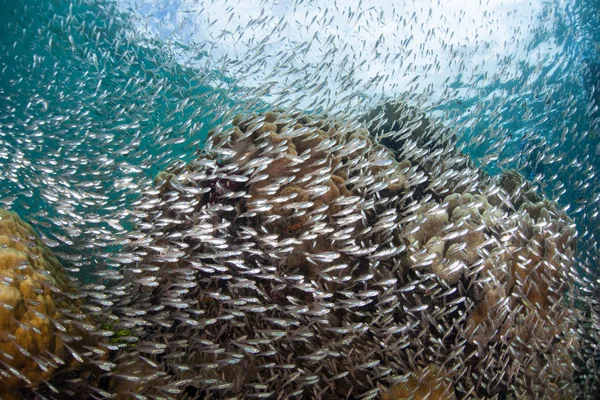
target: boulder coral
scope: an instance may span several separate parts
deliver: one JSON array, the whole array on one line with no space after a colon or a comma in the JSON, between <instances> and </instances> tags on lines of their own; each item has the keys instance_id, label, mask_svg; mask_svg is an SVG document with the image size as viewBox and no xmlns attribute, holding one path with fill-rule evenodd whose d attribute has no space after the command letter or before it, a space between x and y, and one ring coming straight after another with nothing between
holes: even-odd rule
<instances>
[{"instance_id":1,"label":"boulder coral","mask_svg":"<svg viewBox=\"0 0 600 400\"><path fill-rule=\"evenodd\" d=\"M56 391L57 376L66 372L83 368L82 362L89 359L89 350L84 347L90 344L89 332L96 328L80 308L81 302L61 264L31 227L12 212L0 209L0 398L5 400L26 398L30 392Z\"/></svg>"},{"instance_id":2,"label":"boulder coral","mask_svg":"<svg viewBox=\"0 0 600 400\"><path fill-rule=\"evenodd\" d=\"M566 295L572 289L571 270L576 236L569 218L513 173L509 179L484 175L456 148L454 135L423 118L400 117L396 133L370 131L361 124L275 111L234 118L230 128L211 132L204 150L188 163L177 161L155 177L155 187L147 191L136 204L137 225L123 244L126 248L110 312L119 317L114 328L130 330L137 343L121 351L113 386L121 392L168 398L292 397L319 398L455 398L475 397L556 398L570 390L574 316ZM383 138L398 147L381 146Z\"/></svg>"}]
</instances>

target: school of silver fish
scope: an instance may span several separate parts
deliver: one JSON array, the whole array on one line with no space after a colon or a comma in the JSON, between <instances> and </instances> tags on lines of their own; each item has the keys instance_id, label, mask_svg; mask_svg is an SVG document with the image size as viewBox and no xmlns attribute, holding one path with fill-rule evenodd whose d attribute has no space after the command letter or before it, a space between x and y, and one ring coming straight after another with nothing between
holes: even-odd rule
<instances>
[{"instance_id":1,"label":"school of silver fish","mask_svg":"<svg viewBox=\"0 0 600 400\"><path fill-rule=\"evenodd\" d=\"M169 2L157 2L155 14L134 13L110 2L61 1L7 5L0 45L0 399L590 399L600 391L600 277L598 248L600 183L595 171L600 159L597 85L575 96L557 78L572 63L562 60L551 69L541 64L524 77L512 73L511 61L491 76L484 65L469 65L487 43L476 39L487 27L467 34L468 45L457 46L446 27L442 2L423 3L424 14L398 4L391 12L368 0L322 7L300 0L285 3L285 12L297 16L301 40L292 37L289 18L275 17L273 1L257 2L258 18L245 16L229 1L224 15L214 14L219 2L197 1L176 24L168 18ZM430 47L409 45L416 37L380 34L356 48L333 28L340 19L357 34L394 24L421 34L451 56L448 66L431 52ZM517 81L514 89L482 92L480 101L466 100L446 81L440 98L429 78L447 70L473 74L466 86L475 91L482 81ZM192 37L193 21L202 21L204 41L187 43L182 37ZM147 33L151 26L166 34L160 41ZM545 19L559 18L561 14L549 4ZM466 10L445 10L461 22ZM234 59L223 48L241 48ZM216 37L210 27L225 25Z\"/></svg>"}]
</instances>

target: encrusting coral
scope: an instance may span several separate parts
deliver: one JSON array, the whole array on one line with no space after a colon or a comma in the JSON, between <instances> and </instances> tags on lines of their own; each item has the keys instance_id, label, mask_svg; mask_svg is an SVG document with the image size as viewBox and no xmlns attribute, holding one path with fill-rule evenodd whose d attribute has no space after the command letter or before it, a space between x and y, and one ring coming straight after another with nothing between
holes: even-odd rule
<instances>
[{"instance_id":1,"label":"encrusting coral","mask_svg":"<svg viewBox=\"0 0 600 400\"><path fill-rule=\"evenodd\" d=\"M36 391L56 391L57 377L70 371L86 368L80 363L93 358L88 355L91 339L87 332L95 329L91 321L80 309L81 302L61 264L30 226L18 217L15 213L0 209L0 398L5 400L27 398L30 391L35 398ZM62 394L66 399L67 393Z\"/></svg>"},{"instance_id":2,"label":"encrusting coral","mask_svg":"<svg viewBox=\"0 0 600 400\"><path fill-rule=\"evenodd\" d=\"M524 183L503 187L506 178L491 178L482 173L456 148L452 134L425 119L398 118L398 132L384 136L395 148L379 145L382 134L364 129L360 125L279 112L235 118L231 129L211 133L204 151L188 164L176 161L155 178L155 186L137 202L138 227L127 239L119 292L112 312L120 318L114 327L129 330L139 342L122 351L115 387L122 393L142 393L149 396L219 398L237 397L388 398L437 398L489 397L558 398L569 391L573 315L565 296L571 288L570 272L575 239L571 221Z\"/></svg>"}]
</instances>

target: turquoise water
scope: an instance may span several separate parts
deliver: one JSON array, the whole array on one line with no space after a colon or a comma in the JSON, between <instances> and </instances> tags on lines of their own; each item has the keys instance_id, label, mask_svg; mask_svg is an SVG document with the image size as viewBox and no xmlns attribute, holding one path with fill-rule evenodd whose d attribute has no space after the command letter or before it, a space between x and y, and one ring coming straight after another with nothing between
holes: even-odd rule
<instances>
[{"instance_id":1,"label":"turquoise water","mask_svg":"<svg viewBox=\"0 0 600 400\"><path fill-rule=\"evenodd\" d=\"M132 227L135 203L142 191L150 187L156 174L175 160L189 161L201 150L209 130L226 125L235 114L265 110L273 105L336 114L341 119L357 118L380 100L399 95L363 87L354 82L336 96L320 83L334 80L326 69L327 55L323 55L318 66L307 62L306 75L278 76L281 66L254 87L248 84L252 71L270 67L269 59L256 55L256 63L249 67L223 57L224 51L197 33L192 23L180 25L183 2L136 3L99 1L53 1L5 1L0 24L0 204L32 222L76 278L83 282L93 281L95 271L117 267L118 242ZM514 72L494 78L488 73L452 74L446 86L452 90L434 100L412 94L405 97L458 133L461 148L489 175L499 175L503 169L516 168L527 178L539 182L546 196L556 201L576 222L579 238L576 267L592 278L598 269L600 174L600 110L600 6L595 1L563 5L559 2L543 2L539 19L550 18L549 28L537 30L525 48L527 58L542 54L550 41L559 49L546 57L542 66L524 62L521 54L508 55L498 63ZM289 47L272 45L268 50L294 53ZM345 102L341 99L356 86L356 96ZM318 100L334 97L334 106ZM456 56L468 63L470 53ZM548 12L560 7L561 13Z\"/></svg>"},{"instance_id":2,"label":"turquoise water","mask_svg":"<svg viewBox=\"0 0 600 400\"><path fill-rule=\"evenodd\" d=\"M172 54L161 51L161 43L131 45L122 35L127 29L127 16L121 15L112 3L18 2L7 4L0 27L2 69L0 135L2 146L1 164L3 177L0 187L3 203L22 215L39 222L38 227L58 250L72 253L74 248L90 256L77 264L89 272L90 265L99 262L102 250L111 246L101 238L104 229L113 230L102 218L121 218L121 214L138 194L127 187L130 182L148 182L173 159L190 157L201 144L211 122L216 123L209 104L228 100L220 90L208 87L203 83L211 71L201 74L174 63ZM188 105L177 108L185 98ZM89 238L96 236L91 245ZM59 193L49 190L53 186Z\"/></svg>"}]
</instances>

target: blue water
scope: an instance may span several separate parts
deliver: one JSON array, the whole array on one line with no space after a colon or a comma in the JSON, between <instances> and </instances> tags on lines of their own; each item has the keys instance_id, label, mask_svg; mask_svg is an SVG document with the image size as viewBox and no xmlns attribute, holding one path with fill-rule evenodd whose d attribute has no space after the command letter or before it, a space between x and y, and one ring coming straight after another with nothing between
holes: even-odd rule
<instances>
[{"instance_id":1,"label":"blue water","mask_svg":"<svg viewBox=\"0 0 600 400\"><path fill-rule=\"evenodd\" d=\"M0 181L0 197L5 205L36 224L59 252L88 254L77 266L88 272L104 260L101 251L110 248L110 243L103 242L102 230L112 230L106 223L85 221L97 217L108 217L129 208L137 193L118 185L118 179L130 179L135 182L148 181L172 159L191 157L206 136L210 122L216 117L211 114L210 102L223 102L221 90L205 87L205 77L174 62L172 54L161 50L161 43L133 46L120 36L127 28L128 17L120 14L111 2L84 3L32 1L4 4L0 29L0 140L1 146L0 167L3 177ZM56 185L64 189L63 198L43 196L47 187ZM190 99L186 107L175 109L186 98ZM77 194L86 197L87 201L78 201ZM191 119L195 123L184 126Z\"/></svg>"}]
</instances>

